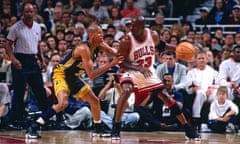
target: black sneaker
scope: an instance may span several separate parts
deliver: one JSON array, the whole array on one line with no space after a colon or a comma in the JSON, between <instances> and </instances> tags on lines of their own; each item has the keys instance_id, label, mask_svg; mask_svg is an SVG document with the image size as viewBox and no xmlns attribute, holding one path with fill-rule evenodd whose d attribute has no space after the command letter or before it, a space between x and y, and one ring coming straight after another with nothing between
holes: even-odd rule
<instances>
[{"instance_id":1,"label":"black sneaker","mask_svg":"<svg viewBox=\"0 0 240 144\"><path fill-rule=\"evenodd\" d=\"M95 124L94 125L94 131L92 132L92 136L95 137L110 137L111 136L110 132L109 132L105 130L103 125L101 123L97 123Z\"/></svg>"},{"instance_id":2,"label":"black sneaker","mask_svg":"<svg viewBox=\"0 0 240 144\"><path fill-rule=\"evenodd\" d=\"M112 132L111 136L112 140L120 140L121 139L120 134L121 127L121 123L114 123L113 126Z\"/></svg>"},{"instance_id":3,"label":"black sneaker","mask_svg":"<svg viewBox=\"0 0 240 144\"><path fill-rule=\"evenodd\" d=\"M37 139L41 138L40 134L37 132L37 128L32 126L29 126L27 129L25 136L27 139Z\"/></svg>"},{"instance_id":4,"label":"black sneaker","mask_svg":"<svg viewBox=\"0 0 240 144\"><path fill-rule=\"evenodd\" d=\"M200 135L195 131L197 130L195 130L188 125L186 125L185 128L185 137L187 140L200 141L201 139Z\"/></svg>"},{"instance_id":5,"label":"black sneaker","mask_svg":"<svg viewBox=\"0 0 240 144\"><path fill-rule=\"evenodd\" d=\"M25 136L27 139L37 139L41 138L40 134L37 132L40 127L40 125L34 121L32 121L29 123L29 127L28 125L27 130Z\"/></svg>"}]
</instances>

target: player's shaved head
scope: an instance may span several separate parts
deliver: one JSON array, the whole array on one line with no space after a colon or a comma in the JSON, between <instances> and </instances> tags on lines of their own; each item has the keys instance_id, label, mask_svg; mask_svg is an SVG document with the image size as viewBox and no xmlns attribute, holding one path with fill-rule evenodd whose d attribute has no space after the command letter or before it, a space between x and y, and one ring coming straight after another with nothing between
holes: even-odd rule
<instances>
[{"instance_id":1,"label":"player's shaved head","mask_svg":"<svg viewBox=\"0 0 240 144\"><path fill-rule=\"evenodd\" d=\"M142 27L140 26L144 27L145 26L145 22L146 22L144 17L143 16L133 15L131 18L132 21L132 25L137 25L138 27Z\"/></svg>"},{"instance_id":2,"label":"player's shaved head","mask_svg":"<svg viewBox=\"0 0 240 144\"><path fill-rule=\"evenodd\" d=\"M97 32L100 28L101 30L100 26L94 23L90 25L87 29L87 33L90 34Z\"/></svg>"}]
</instances>

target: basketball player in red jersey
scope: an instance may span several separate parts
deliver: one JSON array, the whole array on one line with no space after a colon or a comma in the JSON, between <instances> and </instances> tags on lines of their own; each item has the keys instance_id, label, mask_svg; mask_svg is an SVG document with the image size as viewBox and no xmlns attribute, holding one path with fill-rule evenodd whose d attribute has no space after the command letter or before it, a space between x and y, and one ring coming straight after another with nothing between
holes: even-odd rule
<instances>
[{"instance_id":1,"label":"basketball player in red jersey","mask_svg":"<svg viewBox=\"0 0 240 144\"><path fill-rule=\"evenodd\" d=\"M121 117L127 105L127 100L131 93L134 85L136 85L139 93L150 93L150 92L154 95L158 97L170 108L171 112L175 114L177 118L181 123L184 127L186 139L198 141L200 140L200 136L196 132L196 131L191 128L182 112L176 103L176 101L171 98L164 88L164 84L162 82L155 73L155 70L153 66L155 59L155 45L159 45L158 44L160 40L158 35L156 31L152 31L148 28L145 28L145 21L144 17L140 16L133 16L132 19L132 28L131 32L121 39L119 51L120 55L124 56L125 60L120 66L125 72L120 80L123 91L118 101L117 106L115 118L112 133L112 140L120 140Z\"/></svg>"}]
</instances>

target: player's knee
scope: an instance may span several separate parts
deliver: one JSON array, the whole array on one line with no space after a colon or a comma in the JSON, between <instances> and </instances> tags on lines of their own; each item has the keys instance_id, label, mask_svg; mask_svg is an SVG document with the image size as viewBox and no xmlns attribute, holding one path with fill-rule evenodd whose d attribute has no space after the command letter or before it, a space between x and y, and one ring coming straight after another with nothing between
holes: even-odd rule
<instances>
[{"instance_id":1,"label":"player's knee","mask_svg":"<svg viewBox=\"0 0 240 144\"><path fill-rule=\"evenodd\" d=\"M67 100L62 101L58 102L58 103L57 105L59 109L63 110L68 107L69 103Z\"/></svg>"},{"instance_id":2,"label":"player's knee","mask_svg":"<svg viewBox=\"0 0 240 144\"><path fill-rule=\"evenodd\" d=\"M100 102L100 101L96 96L92 101L91 103L95 106L99 104Z\"/></svg>"}]
</instances>

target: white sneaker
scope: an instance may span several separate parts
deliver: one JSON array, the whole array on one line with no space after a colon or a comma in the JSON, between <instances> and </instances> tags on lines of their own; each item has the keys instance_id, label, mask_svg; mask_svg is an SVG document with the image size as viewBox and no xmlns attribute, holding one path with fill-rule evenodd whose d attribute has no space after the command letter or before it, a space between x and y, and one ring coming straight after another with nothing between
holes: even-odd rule
<instances>
[{"instance_id":1,"label":"white sneaker","mask_svg":"<svg viewBox=\"0 0 240 144\"><path fill-rule=\"evenodd\" d=\"M229 133L237 133L238 132L235 126L233 125L235 124L229 123L228 124L226 127L226 132Z\"/></svg>"},{"instance_id":2,"label":"white sneaker","mask_svg":"<svg viewBox=\"0 0 240 144\"><path fill-rule=\"evenodd\" d=\"M201 126L201 130L199 131L204 132L211 132L211 129L209 129L207 124L206 123L202 123Z\"/></svg>"}]
</instances>

